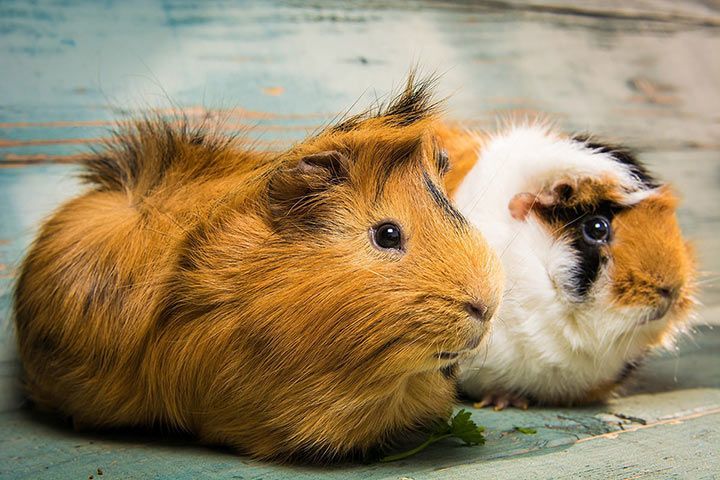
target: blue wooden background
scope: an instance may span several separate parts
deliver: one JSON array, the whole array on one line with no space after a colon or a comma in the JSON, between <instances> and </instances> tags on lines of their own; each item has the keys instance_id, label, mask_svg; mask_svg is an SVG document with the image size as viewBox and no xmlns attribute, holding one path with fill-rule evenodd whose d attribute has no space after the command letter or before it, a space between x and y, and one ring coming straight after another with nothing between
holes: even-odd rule
<instances>
[{"instance_id":1,"label":"blue wooden background","mask_svg":"<svg viewBox=\"0 0 720 480\"><path fill-rule=\"evenodd\" d=\"M192 439L74 433L60 422L22 407L10 315L10 293L18 262L43 216L81 188L75 178L77 158L108 134L112 122L148 109L182 110L192 117L223 116L230 128L245 131L263 147L279 148L301 138L355 103L364 107L400 84L412 64L442 75L440 96L446 96L449 114L479 128L493 128L501 118L544 113L566 129L587 130L640 148L651 167L676 184L684 199L681 214L682 226L697 246L701 266L703 307L697 325L719 323L720 227L720 2L709 0L580 1L329 2L185 0L149 1L0 0L0 478L299 478L578 478L716 478L720 470L720 334L709 326L699 326L694 337L685 339L678 350L659 355L640 371L638 382L627 397L595 408L493 412L473 410L474 419L487 427L488 445L463 449L450 441L409 460L387 465L349 465L326 469L272 466L193 444ZM514 426L537 428L537 435L522 435Z\"/></svg>"}]
</instances>

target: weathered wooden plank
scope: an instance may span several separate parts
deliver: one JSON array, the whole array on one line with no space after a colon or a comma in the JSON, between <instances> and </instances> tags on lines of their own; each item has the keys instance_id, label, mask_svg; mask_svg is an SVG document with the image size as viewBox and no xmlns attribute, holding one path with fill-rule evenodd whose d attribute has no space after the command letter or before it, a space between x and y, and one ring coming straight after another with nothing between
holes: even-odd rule
<instances>
[{"instance_id":1,"label":"weathered wooden plank","mask_svg":"<svg viewBox=\"0 0 720 480\"><path fill-rule=\"evenodd\" d=\"M325 2L320 4L212 1L129 2L27 2L10 0L0 3L0 64L9 66L0 77L0 167L45 160L72 161L89 145L79 140L105 136L110 123L151 107L202 119L218 108L233 128L247 128L268 143L295 139L347 108L368 88L383 93L415 62L441 73L441 94L450 94L448 112L481 128L492 128L498 116L532 116L544 111L565 129L588 130L641 148L652 167L675 184L685 201L680 211L683 227L697 246L703 276L701 298L708 307L699 320L720 322L720 196L718 168L720 157L720 39L718 2L653 0L635 2L507 0L484 2ZM264 465L227 452L193 445L192 439L133 433L74 433L59 420L18 409L21 399L17 388L18 368L9 321L10 293L15 267L42 217L79 189L71 164L0 168L0 413L0 478L210 478L507 478L708 477L718 474L718 409L720 405L720 335L703 327L677 351L656 357L638 372L638 381L626 397L592 408L494 412L473 410L474 419L487 427L488 445L469 449L447 442L408 461L386 465L355 465L324 469ZM536 427L537 435L522 435L514 426ZM376 97L369 89L360 105Z\"/></svg>"},{"instance_id":2,"label":"weathered wooden plank","mask_svg":"<svg viewBox=\"0 0 720 480\"><path fill-rule=\"evenodd\" d=\"M253 111L303 114L343 110L369 87L385 91L387 84L399 80L415 58L429 69L444 72L442 84L446 93L455 92L450 105L463 119L496 109L530 108L556 114L571 126L629 138L645 146L717 145L718 131L717 112L719 71L715 58L720 40L714 30L699 28L668 32L649 29L641 22L619 22L604 18L590 18L580 28L557 23L556 17L521 17L511 12L466 4L460 9L441 6L422 10L416 3L410 12L400 2L381 7L369 2L350 5L343 1L310 8L301 6L271 7L255 2L233 3L205 2L200 15L192 4L170 2L165 5L129 2L111 7L116 16L114 25L102 25L90 19L104 16L104 6L75 2L63 7L8 2L0 21L7 32L0 58L15 67L0 80L0 121L107 120L132 106L203 103L211 108L240 105ZM715 10L701 2L684 2L670 10L705 12ZM595 2L593 7L611 11L619 6ZM413 43L417 31L424 32L421 46ZM33 24L28 18L47 18ZM183 53L168 57L167 50Z\"/></svg>"},{"instance_id":3,"label":"weathered wooden plank","mask_svg":"<svg viewBox=\"0 0 720 480\"><path fill-rule=\"evenodd\" d=\"M710 451L717 434L717 419L720 412L720 375L717 354L720 349L720 331L702 327L694 340L687 338L679 352L652 359L640 372L634 392L605 406L568 409L535 408L528 411L510 410L499 412L471 409L475 420L487 427L487 443L484 447L466 448L449 441L408 460L392 464L346 465L324 470L295 467L291 469L250 461L226 451L209 449L193 445L192 439L132 433L77 433L58 419L24 410L0 414L0 474L5 478L37 478L40 474L58 478L64 475L85 476L99 466L112 478L212 478L284 478L312 478L322 472L328 478L341 478L350 475L361 478L436 478L441 475L451 478L482 478L483 474L494 475L498 472L534 472L541 478L556 475L558 471L546 468L548 455L567 467L567 475L583 472L598 477L618 473L621 466L634 474L643 469L654 473L663 455L648 455L646 436L677 456L670 471L697 473L700 464L707 472L720 472L717 450ZM697 451L699 464L687 465L685 455L694 448L695 434L701 446L704 428L711 431L703 451ZM676 423L687 421L693 425L689 438L681 442L673 432L664 432ZM536 428L537 435L525 435L514 430L516 426ZM628 431L638 432L640 440L624 443L628 438ZM590 458L584 451L592 445L597 452ZM659 430L643 431L648 425ZM616 438L607 433L623 433ZM698 366L702 366L704 374L698 373Z\"/></svg>"},{"instance_id":4,"label":"weathered wooden plank","mask_svg":"<svg viewBox=\"0 0 720 480\"><path fill-rule=\"evenodd\" d=\"M680 3L665 0L635 1L631 3L616 0L603 2L595 0L567 1L552 1L528 0L521 1L503 0L488 0L470 7L492 10L519 12L530 14L565 16L573 18L589 18L615 21L652 22L705 27L720 27L720 16L716 5L697 2L684 2ZM445 2L444 7L462 9L463 5L456 2ZM427 1L425 5L432 5Z\"/></svg>"},{"instance_id":5,"label":"weathered wooden plank","mask_svg":"<svg viewBox=\"0 0 720 480\"><path fill-rule=\"evenodd\" d=\"M507 478L550 479L571 479L582 478L597 479L620 478L628 479L655 478L679 478L715 479L720 473L720 411L700 413L627 431L587 438L567 449L548 450L538 455L529 455L480 464L471 464L450 469L442 469L411 476L416 480L436 478L442 474L457 479Z\"/></svg>"}]
</instances>

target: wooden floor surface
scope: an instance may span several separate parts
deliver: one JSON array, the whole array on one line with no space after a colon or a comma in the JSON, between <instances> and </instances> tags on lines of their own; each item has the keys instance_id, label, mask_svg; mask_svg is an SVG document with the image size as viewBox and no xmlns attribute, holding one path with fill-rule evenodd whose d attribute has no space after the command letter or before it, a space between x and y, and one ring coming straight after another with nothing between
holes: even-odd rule
<instances>
[{"instance_id":1,"label":"wooden floor surface","mask_svg":"<svg viewBox=\"0 0 720 480\"><path fill-rule=\"evenodd\" d=\"M715 0L571 1L497 0L490 1L330 2L188 0L146 1L3 0L0 11L0 478L243 478L413 478L720 478L720 328L702 324L720 324L720 1ZM149 437L136 434L78 434L56 419L23 408L17 382L18 368L10 319L10 295L17 264L41 219L78 190L76 159L107 135L112 122L147 109L181 110L191 117L222 116L230 130L242 131L262 146L276 149L297 140L354 104L366 105L388 93L414 64L441 74L441 96L447 96L448 113L479 128L493 128L501 118L544 114L566 129L587 131L635 146L659 176L674 183L682 197L681 224L698 249L703 304L695 334L682 340L679 350L658 355L641 369L629 395L603 406L581 409L537 409L499 412L472 410L474 419L487 428L488 443L483 447L463 448L448 441L406 461L391 464L345 465L330 469L273 466L193 444L192 439ZM534 436L517 433L515 426L536 428Z\"/></svg>"}]
</instances>

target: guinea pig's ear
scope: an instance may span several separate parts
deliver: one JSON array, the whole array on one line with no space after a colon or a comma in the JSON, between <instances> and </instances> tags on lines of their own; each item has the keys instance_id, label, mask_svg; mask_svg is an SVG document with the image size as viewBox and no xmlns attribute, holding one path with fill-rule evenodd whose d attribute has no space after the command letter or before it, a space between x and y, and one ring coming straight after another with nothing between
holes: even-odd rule
<instances>
[{"instance_id":1,"label":"guinea pig's ear","mask_svg":"<svg viewBox=\"0 0 720 480\"><path fill-rule=\"evenodd\" d=\"M576 187L570 181L556 181L550 189L544 190L537 194L525 192L516 194L510 201L508 205L509 212L514 219L522 221L526 220L529 214L536 208L546 208L561 204L566 204L571 202L576 191Z\"/></svg>"},{"instance_id":2,"label":"guinea pig's ear","mask_svg":"<svg viewBox=\"0 0 720 480\"><path fill-rule=\"evenodd\" d=\"M297 162L296 170L304 175L309 175L323 178L333 183L337 182L347 177L348 158L339 151L325 151L303 157Z\"/></svg>"},{"instance_id":3,"label":"guinea pig's ear","mask_svg":"<svg viewBox=\"0 0 720 480\"><path fill-rule=\"evenodd\" d=\"M317 194L347 179L349 162L349 158L339 151L324 151L301 157L294 166L279 171L270 180L268 190L271 213L276 217L285 216L291 213L300 213L303 208L311 206L317 200Z\"/></svg>"}]
</instances>

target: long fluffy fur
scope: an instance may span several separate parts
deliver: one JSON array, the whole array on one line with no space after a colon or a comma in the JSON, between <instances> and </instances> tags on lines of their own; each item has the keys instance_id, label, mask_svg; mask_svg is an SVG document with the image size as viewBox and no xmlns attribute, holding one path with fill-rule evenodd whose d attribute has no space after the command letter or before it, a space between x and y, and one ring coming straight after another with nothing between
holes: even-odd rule
<instances>
[{"instance_id":1,"label":"long fluffy fur","mask_svg":"<svg viewBox=\"0 0 720 480\"><path fill-rule=\"evenodd\" d=\"M89 162L85 175L91 190L63 205L44 223L21 269L14 302L19 347L30 397L41 406L69 416L82 427L155 426L194 432L205 442L227 444L258 458L332 460L374 448L426 423L449 414L455 395L454 381L442 372L453 362L437 353L462 351L483 335L487 324L469 318L465 304L482 302L493 311L503 287L499 260L476 231L458 222L428 191L427 182L442 183L435 165L434 110L426 83L413 82L384 109L329 128L281 154L272 155L244 150L231 141L215 139L205 133L159 121L141 122L119 133L115 142ZM405 254L379 251L371 246L369 229L384 219L397 220L406 233Z\"/></svg>"},{"instance_id":2,"label":"long fluffy fur","mask_svg":"<svg viewBox=\"0 0 720 480\"><path fill-rule=\"evenodd\" d=\"M508 288L486 350L461 365L460 381L463 391L478 400L488 395L525 398L543 404L580 404L607 399L627 377L628 365L634 365L655 346L670 343L692 313L695 278L693 255L680 233L676 217L676 199L669 188L661 185L624 148L604 146L585 137L567 137L539 124L513 126L494 135L476 134L453 126L442 131L443 144L449 151L452 166L457 158L459 174L448 174L448 185L460 209L498 251L506 271ZM600 251L602 260L598 276L588 292L579 293L570 287L576 282L581 259L569 232L576 227L586 208L606 204L618 205L612 223L614 239ZM518 194L531 198L525 218L514 218L510 206ZM647 320L663 309L669 292L676 296L669 310L660 320ZM563 209L571 215L553 220L553 214ZM559 200L558 192L569 195Z\"/></svg>"}]
</instances>

